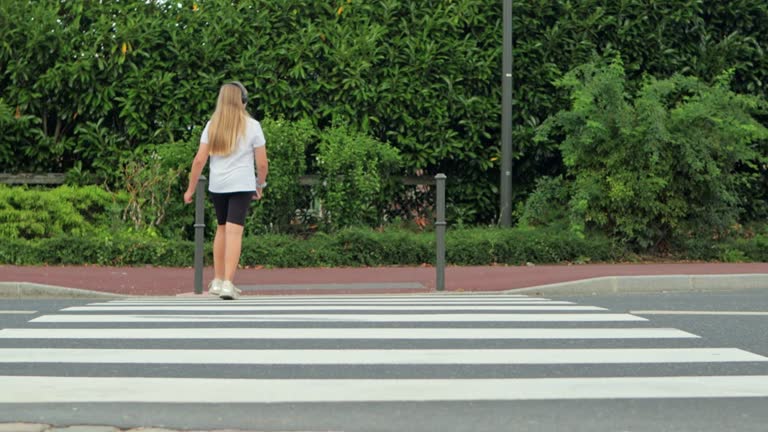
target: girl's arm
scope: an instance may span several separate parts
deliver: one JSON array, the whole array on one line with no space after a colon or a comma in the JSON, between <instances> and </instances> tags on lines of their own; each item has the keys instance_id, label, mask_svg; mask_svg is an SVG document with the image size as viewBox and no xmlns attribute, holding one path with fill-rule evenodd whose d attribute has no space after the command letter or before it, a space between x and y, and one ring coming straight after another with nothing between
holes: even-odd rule
<instances>
[{"instance_id":1,"label":"girl's arm","mask_svg":"<svg viewBox=\"0 0 768 432\"><path fill-rule=\"evenodd\" d=\"M192 198L194 194L199 178L209 158L209 144L201 142L200 146L196 155L193 160L189 176L189 182L188 187L184 195L184 202L188 204L192 202Z\"/></svg>"},{"instance_id":2,"label":"girl's arm","mask_svg":"<svg viewBox=\"0 0 768 432\"><path fill-rule=\"evenodd\" d=\"M258 187L258 185L265 185L268 173L268 161L267 154L265 146L262 146L254 148L254 156L256 163L257 172L257 188L255 196L256 199L260 199L262 196L262 189Z\"/></svg>"}]
</instances>

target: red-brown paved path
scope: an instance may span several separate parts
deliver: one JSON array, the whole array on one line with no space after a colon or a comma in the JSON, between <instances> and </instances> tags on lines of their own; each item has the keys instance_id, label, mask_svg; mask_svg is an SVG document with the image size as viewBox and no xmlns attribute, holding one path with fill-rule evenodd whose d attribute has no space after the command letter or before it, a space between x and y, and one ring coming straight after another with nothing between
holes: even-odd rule
<instances>
[{"instance_id":1,"label":"red-brown paved path","mask_svg":"<svg viewBox=\"0 0 768 432\"><path fill-rule=\"evenodd\" d=\"M768 263L725 264L721 263L696 263L692 264L610 264L514 266L448 267L446 271L446 290L451 291L498 291L606 276L665 275L750 274L759 273L768 274ZM83 266L37 267L0 266L0 282L26 282L133 295L174 295L193 292L193 268L113 267ZM246 285L346 284L365 283L421 283L426 289L375 289L331 290L325 289L305 290L258 291L258 294L333 294L353 292L358 293L382 293L433 291L435 284L435 269L431 267L378 267L372 268L252 269L241 269L236 273L235 284ZM212 277L212 268L205 268L205 283Z\"/></svg>"}]
</instances>

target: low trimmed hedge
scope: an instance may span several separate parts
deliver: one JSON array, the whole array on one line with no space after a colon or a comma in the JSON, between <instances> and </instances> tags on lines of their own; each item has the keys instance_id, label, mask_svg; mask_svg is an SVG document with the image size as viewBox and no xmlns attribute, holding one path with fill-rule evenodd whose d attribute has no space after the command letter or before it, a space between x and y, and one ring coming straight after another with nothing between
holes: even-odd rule
<instances>
[{"instance_id":1,"label":"low trimmed hedge","mask_svg":"<svg viewBox=\"0 0 768 432\"><path fill-rule=\"evenodd\" d=\"M764 234L758 234L750 238L740 238L724 241L717 242L700 239L692 239L679 246L680 249L686 251L685 258L696 260L716 260L726 262L768 262L768 233Z\"/></svg>"},{"instance_id":2,"label":"low trimmed hedge","mask_svg":"<svg viewBox=\"0 0 768 432\"><path fill-rule=\"evenodd\" d=\"M96 186L73 187L65 185L52 189L29 187L14 187L0 184L0 240L17 239L50 238L66 234L73 235L89 233L111 227L118 218L126 204L127 198L125 194L114 194Z\"/></svg>"},{"instance_id":3,"label":"low trimmed hedge","mask_svg":"<svg viewBox=\"0 0 768 432\"><path fill-rule=\"evenodd\" d=\"M343 230L332 235L319 233L306 238L286 235L247 236L243 242L241 264L245 266L262 266L279 268L381 266L435 264L435 234L430 232L418 233L401 230L380 231L360 228ZM604 237L581 238L573 233L542 229L474 229L448 230L446 256L448 264L457 265L524 264L529 262L540 264L626 261L632 255L621 246ZM172 240L133 233L103 233L91 236L61 235L50 238L32 240L8 239L0 243L0 264L25 265L74 265L87 264L121 266L147 265L177 267L188 267L193 265L194 243L190 241ZM758 235L752 238L699 244L694 254L681 254L664 257L671 260L690 259L710 261L768 261L768 235ZM207 239L205 250L206 266L212 261L211 239Z\"/></svg>"},{"instance_id":4,"label":"low trimmed hedge","mask_svg":"<svg viewBox=\"0 0 768 432\"><path fill-rule=\"evenodd\" d=\"M185 267L193 264L194 242L126 234L113 235L109 234L82 236L65 234L56 237L32 240L12 239L0 243L0 262L4 264L27 265L74 265L89 264L123 266L152 264L158 266ZM207 250L210 255L210 245L207 245Z\"/></svg>"},{"instance_id":5,"label":"low trimmed hedge","mask_svg":"<svg viewBox=\"0 0 768 432\"><path fill-rule=\"evenodd\" d=\"M374 266L435 264L435 233L417 233L401 230L381 230L361 229L344 229L332 235L320 233L304 238L286 235L247 236L243 242L241 263L246 266L298 267ZM194 243L190 241L171 240L132 233L102 234L90 236L61 235L50 238L30 240L10 239L0 243L0 264L37 265L41 264L62 265L90 264L124 266L143 265L182 267L193 265ZM587 256L594 260L612 260L622 254L608 239L580 239L573 235L535 230L468 229L464 230L449 230L447 236L447 260L449 264L466 265L480 265L496 263L521 264L526 262L551 263L580 260ZM206 264L211 262L211 241L206 239Z\"/></svg>"},{"instance_id":6,"label":"low trimmed hedge","mask_svg":"<svg viewBox=\"0 0 768 432\"><path fill-rule=\"evenodd\" d=\"M452 264L463 265L485 265L493 263L518 264L529 262L536 263L585 262L590 261L611 261L619 259L625 254L624 249L605 237L599 236L582 238L572 232L550 229L516 228L514 229L470 229L448 232L446 249L447 261Z\"/></svg>"}]
</instances>

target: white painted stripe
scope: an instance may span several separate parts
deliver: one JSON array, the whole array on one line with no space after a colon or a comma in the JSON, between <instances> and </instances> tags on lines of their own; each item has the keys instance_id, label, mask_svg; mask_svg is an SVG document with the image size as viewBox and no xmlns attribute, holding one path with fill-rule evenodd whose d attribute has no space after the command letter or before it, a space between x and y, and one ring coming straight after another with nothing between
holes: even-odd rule
<instances>
[{"instance_id":1,"label":"white painted stripe","mask_svg":"<svg viewBox=\"0 0 768 432\"><path fill-rule=\"evenodd\" d=\"M602 311L607 309L601 307L591 306L563 305L482 305L478 306L472 305L446 305L424 306L419 305L403 306L361 305L342 305L334 306L330 305L274 306L265 306L253 305L245 306L225 304L188 306L190 305L171 306L167 305L153 306L92 306L72 307L64 308L62 312L92 312L138 311L216 311L223 312L246 311L327 311L331 310L346 311L366 310L385 311L445 311L468 310L486 311L491 310L522 311Z\"/></svg>"},{"instance_id":2,"label":"white painted stripe","mask_svg":"<svg viewBox=\"0 0 768 432\"><path fill-rule=\"evenodd\" d=\"M107 339L209 339L216 340L239 339L361 339L393 339L485 340L492 339L532 339L536 340L569 339L654 339L699 338L699 336L673 328L225 328L101 328L97 329L35 328L20 328L16 329L0 329L0 339Z\"/></svg>"},{"instance_id":3,"label":"white painted stripe","mask_svg":"<svg viewBox=\"0 0 768 432\"><path fill-rule=\"evenodd\" d=\"M34 314L38 311L26 310L0 310L0 314Z\"/></svg>"},{"instance_id":4,"label":"white painted stripe","mask_svg":"<svg viewBox=\"0 0 768 432\"><path fill-rule=\"evenodd\" d=\"M768 358L735 348L670 348L626 349L424 349L404 350L400 349L336 350L310 349L264 350L210 349L204 350L132 349L0 349L0 363L72 363L105 364L109 363L130 364L237 364L264 365L419 365L442 364L614 364L752 362L768 362Z\"/></svg>"},{"instance_id":5,"label":"white painted stripe","mask_svg":"<svg viewBox=\"0 0 768 432\"><path fill-rule=\"evenodd\" d=\"M531 314L520 313L494 314L484 314L475 314L218 314L172 315L158 314L136 315L131 314L119 315L99 315L95 314L71 315L45 315L34 319L29 322L48 323L112 323L167 322L310 322L317 323L340 322L479 322L578 322L648 321L644 318L628 314L596 313L592 314L568 313L551 314L547 313Z\"/></svg>"},{"instance_id":6,"label":"white painted stripe","mask_svg":"<svg viewBox=\"0 0 768 432\"><path fill-rule=\"evenodd\" d=\"M251 296L243 297L240 301L252 301L303 302L327 301L338 302L396 301L400 302L423 301L465 301L469 302L480 301L486 301L521 300L526 301L549 300L549 298L518 295L505 295L499 296L478 294L465 296L436 294L427 296L377 296L361 295L350 297L340 297L331 295L317 296ZM114 304L144 302L192 302L221 301L208 293L192 297L158 297L117 299L108 302Z\"/></svg>"},{"instance_id":7,"label":"white painted stripe","mask_svg":"<svg viewBox=\"0 0 768 432\"><path fill-rule=\"evenodd\" d=\"M435 292L423 294L379 294L375 295L371 294L339 295L332 294L314 295L262 295L254 296L253 299L266 300L293 300L297 301L318 300L348 300L352 301L363 300L418 300L469 299L502 299L525 298L544 298L544 297L519 294L483 294L485 293L462 294L440 293ZM111 300L112 303L117 303L129 301L140 301L142 300L153 301L159 300L170 301L178 300L183 301L207 301L208 297L206 294L196 295L189 294L189 297L185 296L170 297L166 296L156 297L143 297L127 298Z\"/></svg>"},{"instance_id":8,"label":"white painted stripe","mask_svg":"<svg viewBox=\"0 0 768 432\"><path fill-rule=\"evenodd\" d=\"M537 295L519 294L514 294L502 292L454 292L450 291L446 292L440 292L432 291L430 292L400 293L373 293L371 294L363 292L335 294L304 294L290 295L289 298L349 298L353 299L358 298L403 298L407 299L414 298L475 298L479 297L486 298L492 298L496 297L501 298L524 297L541 297ZM282 298L286 295L260 295L259 298ZM130 300L117 298L115 301L126 300ZM158 296L154 298L162 298L163 296ZM171 296L165 296L167 299Z\"/></svg>"},{"instance_id":9,"label":"white painted stripe","mask_svg":"<svg viewBox=\"0 0 768 432\"><path fill-rule=\"evenodd\" d=\"M336 304L341 305L346 304L409 305L440 305L463 304L507 304L511 305L524 304L573 304L573 302L561 301L554 301L546 299L528 299L524 298L512 299L495 299L491 300L485 299L472 300L466 299L429 299L407 300L367 300L363 299L357 300L304 300L300 301L282 300L260 300L241 297L237 302L228 302L212 296L205 300L174 300L140 301L104 302L88 303L89 306L162 305L202 305L215 304L220 305L224 304L245 305L311 305Z\"/></svg>"},{"instance_id":10,"label":"white painted stripe","mask_svg":"<svg viewBox=\"0 0 768 432\"><path fill-rule=\"evenodd\" d=\"M48 376L0 376L0 388L14 390L0 392L0 403L130 402L153 403L268 403L426 401L603 399L768 397L768 375L750 376L607 377L589 378L487 379L299 379L292 380L258 379L148 378L52 377Z\"/></svg>"},{"instance_id":11,"label":"white painted stripe","mask_svg":"<svg viewBox=\"0 0 768 432\"><path fill-rule=\"evenodd\" d=\"M711 315L734 316L764 316L768 315L768 311L700 311L690 310L686 311L664 310L640 310L638 311L633 311L630 313L641 315Z\"/></svg>"}]
</instances>

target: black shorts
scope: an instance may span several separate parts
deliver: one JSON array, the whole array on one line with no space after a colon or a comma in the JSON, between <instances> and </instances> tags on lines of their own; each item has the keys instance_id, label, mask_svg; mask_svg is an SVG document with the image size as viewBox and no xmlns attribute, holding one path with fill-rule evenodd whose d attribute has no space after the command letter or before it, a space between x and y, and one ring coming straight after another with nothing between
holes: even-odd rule
<instances>
[{"instance_id":1,"label":"black shorts","mask_svg":"<svg viewBox=\"0 0 768 432\"><path fill-rule=\"evenodd\" d=\"M215 210L218 225L224 225L228 222L243 226L255 191L250 192L215 193L210 192L211 199L213 203Z\"/></svg>"}]
</instances>

